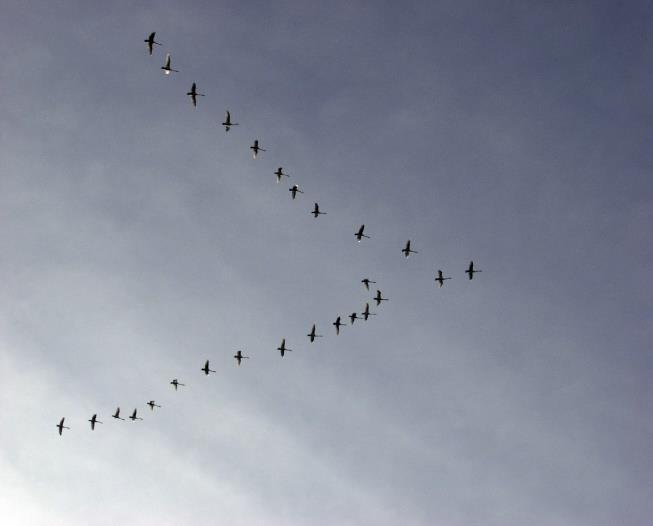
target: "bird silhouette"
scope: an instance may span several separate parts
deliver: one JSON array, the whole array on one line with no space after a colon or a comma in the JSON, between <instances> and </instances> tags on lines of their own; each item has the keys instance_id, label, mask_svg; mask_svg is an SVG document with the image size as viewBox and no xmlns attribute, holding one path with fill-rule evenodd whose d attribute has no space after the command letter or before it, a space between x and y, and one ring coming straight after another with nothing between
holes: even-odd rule
<instances>
[{"instance_id":1,"label":"bird silhouette","mask_svg":"<svg viewBox=\"0 0 653 526\"><path fill-rule=\"evenodd\" d=\"M168 75L172 72L178 72L180 71L171 68L171 55L168 53L166 56L166 60L165 64L160 68L163 70L164 74Z\"/></svg>"},{"instance_id":2,"label":"bird silhouette","mask_svg":"<svg viewBox=\"0 0 653 526\"><path fill-rule=\"evenodd\" d=\"M280 352L281 357L284 357L286 351L287 352L291 352L292 350L293 349L286 348L285 344L286 340L283 337L280 347L277 348Z\"/></svg>"},{"instance_id":3,"label":"bird silhouette","mask_svg":"<svg viewBox=\"0 0 653 526\"><path fill-rule=\"evenodd\" d=\"M87 420L90 422L91 426L91 430L94 430L96 422L97 423L101 424L104 423L98 420L97 419L97 414L93 414L90 420Z\"/></svg>"},{"instance_id":4,"label":"bird silhouette","mask_svg":"<svg viewBox=\"0 0 653 526\"><path fill-rule=\"evenodd\" d=\"M153 46L154 44L159 45L163 45L158 42L155 41L155 36L156 32L152 32L144 42L148 44L149 55L153 55Z\"/></svg>"},{"instance_id":5,"label":"bird silhouette","mask_svg":"<svg viewBox=\"0 0 653 526\"><path fill-rule=\"evenodd\" d=\"M436 275L435 281L438 282L440 288L441 287L442 287L444 283L445 280L453 279L450 277L443 277L443 272L440 270L437 271L437 277Z\"/></svg>"},{"instance_id":6,"label":"bird silhouette","mask_svg":"<svg viewBox=\"0 0 653 526\"><path fill-rule=\"evenodd\" d=\"M473 278L474 273L482 272L482 270L475 270L473 261L470 261L469 267L468 268L465 272L468 274L469 278L469 280L472 280Z\"/></svg>"},{"instance_id":7,"label":"bird silhouette","mask_svg":"<svg viewBox=\"0 0 653 526\"><path fill-rule=\"evenodd\" d=\"M191 97L192 103L195 108L197 104L197 97L200 96L205 96L204 94L197 92L196 82L193 82L191 89L186 95Z\"/></svg>"},{"instance_id":8,"label":"bird silhouette","mask_svg":"<svg viewBox=\"0 0 653 526\"><path fill-rule=\"evenodd\" d=\"M314 342L315 338L320 337L322 337L322 335L316 334L316 326L317 325L313 324L311 331L307 336L308 336L311 343Z\"/></svg>"},{"instance_id":9,"label":"bird silhouette","mask_svg":"<svg viewBox=\"0 0 653 526\"><path fill-rule=\"evenodd\" d=\"M242 351L240 350L239 349L235 355L234 354L234 359L236 359L239 367L241 363L242 358L243 359L249 359L249 357L247 356L242 355Z\"/></svg>"},{"instance_id":10,"label":"bird silhouette","mask_svg":"<svg viewBox=\"0 0 653 526\"><path fill-rule=\"evenodd\" d=\"M231 115L229 110L227 110L225 120L222 124L225 128L226 133L227 132L229 131L231 126L236 126L240 124L238 123L232 123L231 120Z\"/></svg>"},{"instance_id":11,"label":"bird silhouette","mask_svg":"<svg viewBox=\"0 0 653 526\"><path fill-rule=\"evenodd\" d=\"M367 238L369 239L370 237L364 234L364 232L365 224L361 225L358 231L354 234L358 241L359 242L360 242L362 238Z\"/></svg>"},{"instance_id":12,"label":"bird silhouette","mask_svg":"<svg viewBox=\"0 0 653 526\"><path fill-rule=\"evenodd\" d=\"M59 429L58 430L60 437L62 434L63 429L70 429L70 427L65 426L64 423L65 417L62 417L58 425L55 426Z\"/></svg>"}]
</instances>

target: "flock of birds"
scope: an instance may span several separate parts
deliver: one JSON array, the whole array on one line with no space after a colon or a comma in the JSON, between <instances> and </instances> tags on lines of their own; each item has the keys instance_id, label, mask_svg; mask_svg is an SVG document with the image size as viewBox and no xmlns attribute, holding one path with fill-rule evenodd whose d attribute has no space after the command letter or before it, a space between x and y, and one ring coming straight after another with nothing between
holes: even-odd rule
<instances>
[{"instance_id":1,"label":"flock of birds","mask_svg":"<svg viewBox=\"0 0 653 526\"><path fill-rule=\"evenodd\" d=\"M352 312L348 317L352 326L359 319L367 321L369 317L377 314L370 311L370 303L366 302L362 313ZM206 95L197 91L197 83L193 82L190 91L185 94L191 98L192 106L197 107L197 98ZM172 69L171 53L167 53L164 65L160 67L164 74L179 73L179 70ZM149 55L153 54L155 45L163 45L155 40L156 32L152 32L144 41L147 45ZM224 122L221 123L227 133L233 127L240 124L232 121L231 112L227 110ZM262 152L267 151L260 147L257 138L250 147L254 160ZM309 333L306 335L311 343L324 336L317 333L317 326L313 324ZM353 235L360 244L363 238L370 239L365 233L365 226L363 223ZM474 264L472 260L465 271L469 280L473 279L475 274L483 271L474 267ZM401 252L407 258L412 254L417 254L417 251L411 248L411 240L408 240ZM435 281L441 288L445 281L453 278L444 276L442 270L437 270ZM342 321L342 316L337 316L336 320L331 324L335 327L336 335L340 335L340 328L348 324ZM388 298L384 298L381 290L377 289L376 294L372 299L378 307L384 301L388 301ZM283 338L280 345L277 349L282 357L293 350L286 346L286 339ZM278 184L283 178L291 176L283 171L283 167L279 167L274 173ZM293 200L300 194L304 193L296 183L289 188ZM320 210L319 204L315 201L313 209L310 213L316 218L327 213ZM241 349L233 356L239 367L243 359L248 359L251 357L243 355ZM205 365L200 369L206 376L217 371L210 368L210 361L206 360ZM93 414L89 421L91 430L95 430L96 424L104 424L97 419L97 414ZM60 421L56 426L61 436L64 429L70 429L65 423L65 416ZM175 391L186 385L175 378L170 383ZM138 416L138 408L134 408L129 418L133 422L144 419ZM368 292L371 284L377 284L368 278L360 280ZM152 412L156 408L162 408L153 399L146 403ZM120 414L122 408L118 407L111 416L117 420L125 420Z\"/></svg>"}]
</instances>

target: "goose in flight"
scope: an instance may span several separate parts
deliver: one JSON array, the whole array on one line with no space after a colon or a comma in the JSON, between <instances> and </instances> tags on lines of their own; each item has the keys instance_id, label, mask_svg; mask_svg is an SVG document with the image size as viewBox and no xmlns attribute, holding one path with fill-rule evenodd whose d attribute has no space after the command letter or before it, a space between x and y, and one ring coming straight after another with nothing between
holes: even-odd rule
<instances>
[{"instance_id":1,"label":"goose in flight","mask_svg":"<svg viewBox=\"0 0 653 526\"><path fill-rule=\"evenodd\" d=\"M161 406L157 404L156 404L154 400L151 400L147 402L147 404L150 408L152 412L153 411L155 407L160 408L161 408Z\"/></svg>"},{"instance_id":2,"label":"goose in flight","mask_svg":"<svg viewBox=\"0 0 653 526\"><path fill-rule=\"evenodd\" d=\"M285 352L289 352L293 350L285 347L285 338L283 338L280 347L277 348L280 352L282 358L285 354Z\"/></svg>"},{"instance_id":3,"label":"goose in flight","mask_svg":"<svg viewBox=\"0 0 653 526\"><path fill-rule=\"evenodd\" d=\"M185 384L179 382L178 379L175 378L169 383L174 386L176 392L178 390L178 386L185 386Z\"/></svg>"},{"instance_id":4,"label":"goose in flight","mask_svg":"<svg viewBox=\"0 0 653 526\"><path fill-rule=\"evenodd\" d=\"M153 46L154 44L159 45L163 45L155 41L155 33L157 32L152 32L144 42L148 44L149 55L153 55Z\"/></svg>"},{"instance_id":5,"label":"goose in flight","mask_svg":"<svg viewBox=\"0 0 653 526\"><path fill-rule=\"evenodd\" d=\"M316 326L317 325L313 324L311 331L307 336L308 336L311 343L314 342L315 338L320 337L322 337L322 335L316 334Z\"/></svg>"},{"instance_id":6,"label":"goose in flight","mask_svg":"<svg viewBox=\"0 0 653 526\"><path fill-rule=\"evenodd\" d=\"M346 324L341 322L341 318L339 315L334 323L331 324L334 325L336 328L336 334L339 335L340 327L346 325Z\"/></svg>"},{"instance_id":7,"label":"goose in flight","mask_svg":"<svg viewBox=\"0 0 653 526\"><path fill-rule=\"evenodd\" d=\"M249 359L249 357L247 356L242 355L242 351L240 350L234 355L234 359L236 359L238 364L238 366L240 366L242 359Z\"/></svg>"},{"instance_id":8,"label":"goose in flight","mask_svg":"<svg viewBox=\"0 0 653 526\"><path fill-rule=\"evenodd\" d=\"M408 240L404 249L402 249L402 252L407 259L411 253L415 253L414 254L418 253L417 251L411 250L410 245L411 247L411 242L412 241Z\"/></svg>"},{"instance_id":9,"label":"goose in flight","mask_svg":"<svg viewBox=\"0 0 653 526\"><path fill-rule=\"evenodd\" d=\"M137 410L136 407L133 411L132 415L129 418L133 421L135 422L137 420L143 420L142 418L137 416Z\"/></svg>"},{"instance_id":10,"label":"goose in flight","mask_svg":"<svg viewBox=\"0 0 653 526\"><path fill-rule=\"evenodd\" d=\"M365 224L361 225L358 231L354 234L358 241L359 243L363 237L368 239L371 238L363 233L364 232Z\"/></svg>"},{"instance_id":11,"label":"goose in flight","mask_svg":"<svg viewBox=\"0 0 653 526\"><path fill-rule=\"evenodd\" d=\"M375 284L377 283L367 278L364 278L364 279L360 281L363 283L367 291L368 290L369 292L369 285L370 283Z\"/></svg>"},{"instance_id":12,"label":"goose in flight","mask_svg":"<svg viewBox=\"0 0 653 526\"><path fill-rule=\"evenodd\" d=\"M295 199L297 193L301 193L303 194L304 192L300 190L299 189L298 185L294 184L289 190L291 192L292 198L293 199Z\"/></svg>"},{"instance_id":13,"label":"goose in flight","mask_svg":"<svg viewBox=\"0 0 653 526\"><path fill-rule=\"evenodd\" d=\"M225 120L221 125L225 126L225 131L227 132L229 131L231 126L235 126L240 124L238 123L233 123L231 122L231 118L230 111L227 110Z\"/></svg>"},{"instance_id":14,"label":"goose in flight","mask_svg":"<svg viewBox=\"0 0 653 526\"><path fill-rule=\"evenodd\" d=\"M376 315L376 313L371 313L369 309L369 303L365 303L365 308L362 314L364 320L367 321L369 316L374 315Z\"/></svg>"},{"instance_id":15,"label":"goose in flight","mask_svg":"<svg viewBox=\"0 0 653 526\"><path fill-rule=\"evenodd\" d=\"M453 279L450 277L443 277L443 272L440 270L437 271L437 276L435 279L436 283L437 281L439 285L439 287L442 287L444 283L444 279L445 280Z\"/></svg>"},{"instance_id":16,"label":"goose in flight","mask_svg":"<svg viewBox=\"0 0 653 526\"><path fill-rule=\"evenodd\" d=\"M93 414L90 420L87 420L90 422L91 426L91 430L94 430L96 422L101 424L104 423L98 420L97 419L97 414Z\"/></svg>"},{"instance_id":17,"label":"goose in flight","mask_svg":"<svg viewBox=\"0 0 653 526\"><path fill-rule=\"evenodd\" d=\"M111 416L116 419L125 420L124 418L120 417L120 407L117 407L115 413Z\"/></svg>"},{"instance_id":18,"label":"goose in flight","mask_svg":"<svg viewBox=\"0 0 653 526\"><path fill-rule=\"evenodd\" d=\"M201 370L206 374L204 375L209 375L210 372L214 372L215 373L217 371L209 369L209 360L206 360L204 367Z\"/></svg>"},{"instance_id":19,"label":"goose in flight","mask_svg":"<svg viewBox=\"0 0 653 526\"><path fill-rule=\"evenodd\" d=\"M356 312L353 312L349 315L350 323L353 327L353 325L356 319L359 319Z\"/></svg>"},{"instance_id":20,"label":"goose in flight","mask_svg":"<svg viewBox=\"0 0 653 526\"><path fill-rule=\"evenodd\" d=\"M376 302L377 306L380 305L381 301L388 301L388 298L382 298L382 294L380 290L377 289L377 293L375 298L374 299Z\"/></svg>"},{"instance_id":21,"label":"goose in flight","mask_svg":"<svg viewBox=\"0 0 653 526\"><path fill-rule=\"evenodd\" d=\"M197 83L193 82L191 89L188 93L187 91L187 96L190 96L192 101L193 106L196 107L197 101L197 97L200 96L205 96L205 94L198 93L197 90L196 84Z\"/></svg>"},{"instance_id":22,"label":"goose in flight","mask_svg":"<svg viewBox=\"0 0 653 526\"><path fill-rule=\"evenodd\" d=\"M261 151L265 152L266 150L259 147L259 143L258 139L254 141L254 143L250 148L253 152L253 158L256 159L259 151Z\"/></svg>"},{"instance_id":23,"label":"goose in flight","mask_svg":"<svg viewBox=\"0 0 653 526\"><path fill-rule=\"evenodd\" d=\"M481 272L483 271L481 270L475 270L473 261L470 261L469 267L468 268L465 272L468 274L469 278L469 280L472 280L473 278L474 273Z\"/></svg>"},{"instance_id":24,"label":"goose in flight","mask_svg":"<svg viewBox=\"0 0 653 526\"><path fill-rule=\"evenodd\" d=\"M284 173L282 167L280 167L273 173L275 174L277 179L277 183L281 183L280 182L283 176L288 177L290 177L289 174Z\"/></svg>"},{"instance_id":25,"label":"goose in flight","mask_svg":"<svg viewBox=\"0 0 653 526\"><path fill-rule=\"evenodd\" d=\"M59 434L61 437L63 429L70 429L70 428L64 425L65 416L64 418L63 416L59 423L59 424L55 426L58 428Z\"/></svg>"},{"instance_id":26,"label":"goose in flight","mask_svg":"<svg viewBox=\"0 0 653 526\"><path fill-rule=\"evenodd\" d=\"M164 74L168 75L172 72L178 72L180 71L171 68L171 55L168 53L166 56L166 60L165 64L161 68L164 72Z\"/></svg>"},{"instance_id":27,"label":"goose in flight","mask_svg":"<svg viewBox=\"0 0 653 526\"><path fill-rule=\"evenodd\" d=\"M316 218L320 215L324 215L328 214L326 212L322 212L320 211L318 203L317 202L314 204L314 208L311 212L314 216Z\"/></svg>"}]
</instances>

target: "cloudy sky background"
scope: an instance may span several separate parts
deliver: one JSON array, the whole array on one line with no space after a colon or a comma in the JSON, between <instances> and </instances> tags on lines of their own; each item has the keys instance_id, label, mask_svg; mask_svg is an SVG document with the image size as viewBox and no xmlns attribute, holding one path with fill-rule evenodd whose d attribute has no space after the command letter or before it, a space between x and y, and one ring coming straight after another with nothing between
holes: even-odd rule
<instances>
[{"instance_id":1,"label":"cloudy sky background","mask_svg":"<svg viewBox=\"0 0 653 526\"><path fill-rule=\"evenodd\" d=\"M652 53L653 5L649 2L401 2L209 2L69 3L3 1L0 19L0 275L0 410L0 506L5 524L248 524L646 525L653 516L652 300ZM379 315L334 334L334 317L361 310L370 297L359 282L365 276L375 279L390 301L373 310ZM109 417L117 405L142 412L144 422L118 422ZM154 29L163 45L149 58L142 40ZM205 95L194 110L185 94L194 80ZM180 73L167 78L159 71L167 51ZM471 258L484 272L470 283L463 272ZM227 108L240 125L227 134L220 126ZM438 267L454 278L439 290L432 281ZM256 137L268 151L253 161L248 147ZM362 222L373 239L357 244L352 235ZM419 254L406 260L399 252L408 237ZM310 345L305 336L313 322L325 337ZM273 172L280 165L293 177L277 186ZM316 220L308 214L315 200L329 214ZM238 369L231 357L238 348L251 357ZM307 193L292 202L287 188L295 182ZM55 425L63 415L72 429L59 438ZM218 373L207 378L199 370L208 357ZM276 349L284 336L293 352L281 359ZM96 411L104 423L91 433L87 420ZM175 394L168 382L175 376L189 386ZM152 415L144 404L152 398L164 407Z\"/></svg>"}]
</instances>

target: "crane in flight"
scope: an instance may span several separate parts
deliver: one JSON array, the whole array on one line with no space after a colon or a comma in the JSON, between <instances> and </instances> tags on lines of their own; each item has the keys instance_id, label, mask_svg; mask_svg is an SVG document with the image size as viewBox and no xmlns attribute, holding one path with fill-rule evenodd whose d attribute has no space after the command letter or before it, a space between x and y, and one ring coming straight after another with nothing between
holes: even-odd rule
<instances>
[{"instance_id":1,"label":"crane in flight","mask_svg":"<svg viewBox=\"0 0 653 526\"><path fill-rule=\"evenodd\" d=\"M293 350L286 347L285 341L286 342L285 338L283 338L280 347L277 348L280 352L281 357L284 357L285 353L286 352L290 352Z\"/></svg>"},{"instance_id":2,"label":"crane in flight","mask_svg":"<svg viewBox=\"0 0 653 526\"><path fill-rule=\"evenodd\" d=\"M178 386L185 386L185 384L179 382L177 378L175 378L169 383L174 386L176 392L178 390Z\"/></svg>"},{"instance_id":3,"label":"crane in flight","mask_svg":"<svg viewBox=\"0 0 653 526\"><path fill-rule=\"evenodd\" d=\"M360 281L363 283L367 291L368 290L369 292L369 287L370 283L375 284L377 283L367 278L364 278L364 279Z\"/></svg>"},{"instance_id":4,"label":"crane in flight","mask_svg":"<svg viewBox=\"0 0 653 526\"><path fill-rule=\"evenodd\" d=\"M90 420L87 420L90 422L91 426L91 430L94 430L96 422L101 424L104 423L98 420L97 419L97 414L93 414Z\"/></svg>"},{"instance_id":5,"label":"crane in flight","mask_svg":"<svg viewBox=\"0 0 653 526\"><path fill-rule=\"evenodd\" d=\"M377 289L377 293L375 298L374 299L376 302L377 306L380 305L381 301L388 301L388 298L383 298L382 295L381 291Z\"/></svg>"},{"instance_id":6,"label":"crane in flight","mask_svg":"<svg viewBox=\"0 0 653 526\"><path fill-rule=\"evenodd\" d=\"M442 287L443 285L445 280L453 279L450 277L445 277L443 276L443 272L440 270L438 270L437 273L435 280L439 285L439 287Z\"/></svg>"},{"instance_id":7,"label":"crane in flight","mask_svg":"<svg viewBox=\"0 0 653 526\"><path fill-rule=\"evenodd\" d=\"M303 191L299 190L299 186L296 184L289 189L289 190L291 193L293 201L296 197L296 194L299 193L304 193Z\"/></svg>"},{"instance_id":8,"label":"crane in flight","mask_svg":"<svg viewBox=\"0 0 653 526\"><path fill-rule=\"evenodd\" d=\"M469 278L469 280L472 280L473 278L474 273L482 272L482 270L475 270L473 261L470 261L469 267L468 268L465 272L468 274Z\"/></svg>"},{"instance_id":9,"label":"crane in flight","mask_svg":"<svg viewBox=\"0 0 653 526\"><path fill-rule=\"evenodd\" d=\"M419 252L412 250L411 251L410 245L411 247L411 242L412 241L408 240L405 247L401 251L407 259L411 253L417 254Z\"/></svg>"},{"instance_id":10,"label":"crane in flight","mask_svg":"<svg viewBox=\"0 0 653 526\"><path fill-rule=\"evenodd\" d=\"M369 309L369 303L365 303L365 308L362 314L364 320L367 321L369 316L374 315L376 315L376 313L371 313Z\"/></svg>"},{"instance_id":11,"label":"crane in flight","mask_svg":"<svg viewBox=\"0 0 653 526\"><path fill-rule=\"evenodd\" d=\"M125 420L124 418L120 417L120 407L117 407L115 413L111 416L116 419Z\"/></svg>"},{"instance_id":12,"label":"crane in flight","mask_svg":"<svg viewBox=\"0 0 653 526\"><path fill-rule=\"evenodd\" d=\"M191 89L186 95L191 97L192 103L194 107L196 107L197 101L197 97L200 96L204 96L206 95L198 92L197 91L196 82L193 82Z\"/></svg>"},{"instance_id":13,"label":"crane in flight","mask_svg":"<svg viewBox=\"0 0 653 526\"><path fill-rule=\"evenodd\" d=\"M354 234L358 241L359 243L363 237L369 239L370 237L364 234L364 230L365 226L366 225L362 224L357 232Z\"/></svg>"},{"instance_id":14,"label":"crane in flight","mask_svg":"<svg viewBox=\"0 0 653 526\"><path fill-rule=\"evenodd\" d=\"M149 52L149 56L153 54L153 46L154 44L159 45L163 45L155 41L155 33L157 32L152 32L144 42L147 43L148 48Z\"/></svg>"},{"instance_id":15,"label":"crane in flight","mask_svg":"<svg viewBox=\"0 0 653 526\"><path fill-rule=\"evenodd\" d=\"M152 412L153 411L155 407L160 408L161 408L161 406L157 404L156 404L154 400L151 400L147 402L147 404L150 408Z\"/></svg>"},{"instance_id":16,"label":"crane in flight","mask_svg":"<svg viewBox=\"0 0 653 526\"><path fill-rule=\"evenodd\" d=\"M345 323L341 322L341 318L339 315L334 323L331 324L334 325L336 328L336 334L339 335L340 327L346 325Z\"/></svg>"},{"instance_id":17,"label":"crane in flight","mask_svg":"<svg viewBox=\"0 0 653 526\"><path fill-rule=\"evenodd\" d=\"M209 369L209 360L206 360L204 367L201 370L208 376L210 372L216 373L215 372L217 371Z\"/></svg>"},{"instance_id":18,"label":"crane in flight","mask_svg":"<svg viewBox=\"0 0 653 526\"><path fill-rule=\"evenodd\" d=\"M256 139L253 145L249 147L253 152L253 158L256 159L259 151L265 152L266 150L259 147L259 143L258 139Z\"/></svg>"},{"instance_id":19,"label":"crane in flight","mask_svg":"<svg viewBox=\"0 0 653 526\"><path fill-rule=\"evenodd\" d=\"M225 120L222 124L225 128L226 133L227 132L229 131L231 126L235 126L240 124L238 123L232 123L231 121L231 117L230 112L231 111L227 110Z\"/></svg>"},{"instance_id":20,"label":"crane in flight","mask_svg":"<svg viewBox=\"0 0 653 526\"><path fill-rule=\"evenodd\" d=\"M313 324L312 327L311 332L306 336L308 336L311 343L314 342L315 338L320 337L322 337L322 335L316 334L316 324Z\"/></svg>"},{"instance_id":21,"label":"crane in flight","mask_svg":"<svg viewBox=\"0 0 653 526\"><path fill-rule=\"evenodd\" d=\"M314 204L314 208L311 212L314 216L316 218L320 215L324 215L328 214L326 212L322 212L320 211L318 203L317 202Z\"/></svg>"},{"instance_id":22,"label":"crane in flight","mask_svg":"<svg viewBox=\"0 0 653 526\"><path fill-rule=\"evenodd\" d=\"M240 350L239 349L235 355L234 354L234 359L236 359L239 367L241 363L242 358L243 359L249 359L249 357L247 356L242 355L242 351Z\"/></svg>"},{"instance_id":23,"label":"crane in flight","mask_svg":"<svg viewBox=\"0 0 653 526\"><path fill-rule=\"evenodd\" d=\"M349 315L350 323L353 327L355 321L358 319L359 319L356 312L353 312Z\"/></svg>"},{"instance_id":24,"label":"crane in flight","mask_svg":"<svg viewBox=\"0 0 653 526\"><path fill-rule=\"evenodd\" d=\"M142 418L137 416L137 409L135 408L131 416L129 416L130 419L135 422L137 420L143 420Z\"/></svg>"},{"instance_id":25,"label":"crane in flight","mask_svg":"<svg viewBox=\"0 0 653 526\"><path fill-rule=\"evenodd\" d=\"M165 75L169 75L172 72L178 72L180 71L171 68L171 55L168 53L166 56L166 60L165 64L161 68L164 72Z\"/></svg>"},{"instance_id":26,"label":"crane in flight","mask_svg":"<svg viewBox=\"0 0 653 526\"><path fill-rule=\"evenodd\" d=\"M64 423L65 417L62 417L58 425L56 425L56 428L57 426L60 437L62 435L63 429L70 429L70 428L64 425Z\"/></svg>"},{"instance_id":27,"label":"crane in flight","mask_svg":"<svg viewBox=\"0 0 653 526\"><path fill-rule=\"evenodd\" d=\"M290 175L286 173L283 172L283 169L284 168L280 167L273 173L276 175L277 183L280 183L282 177L290 177Z\"/></svg>"}]
</instances>

